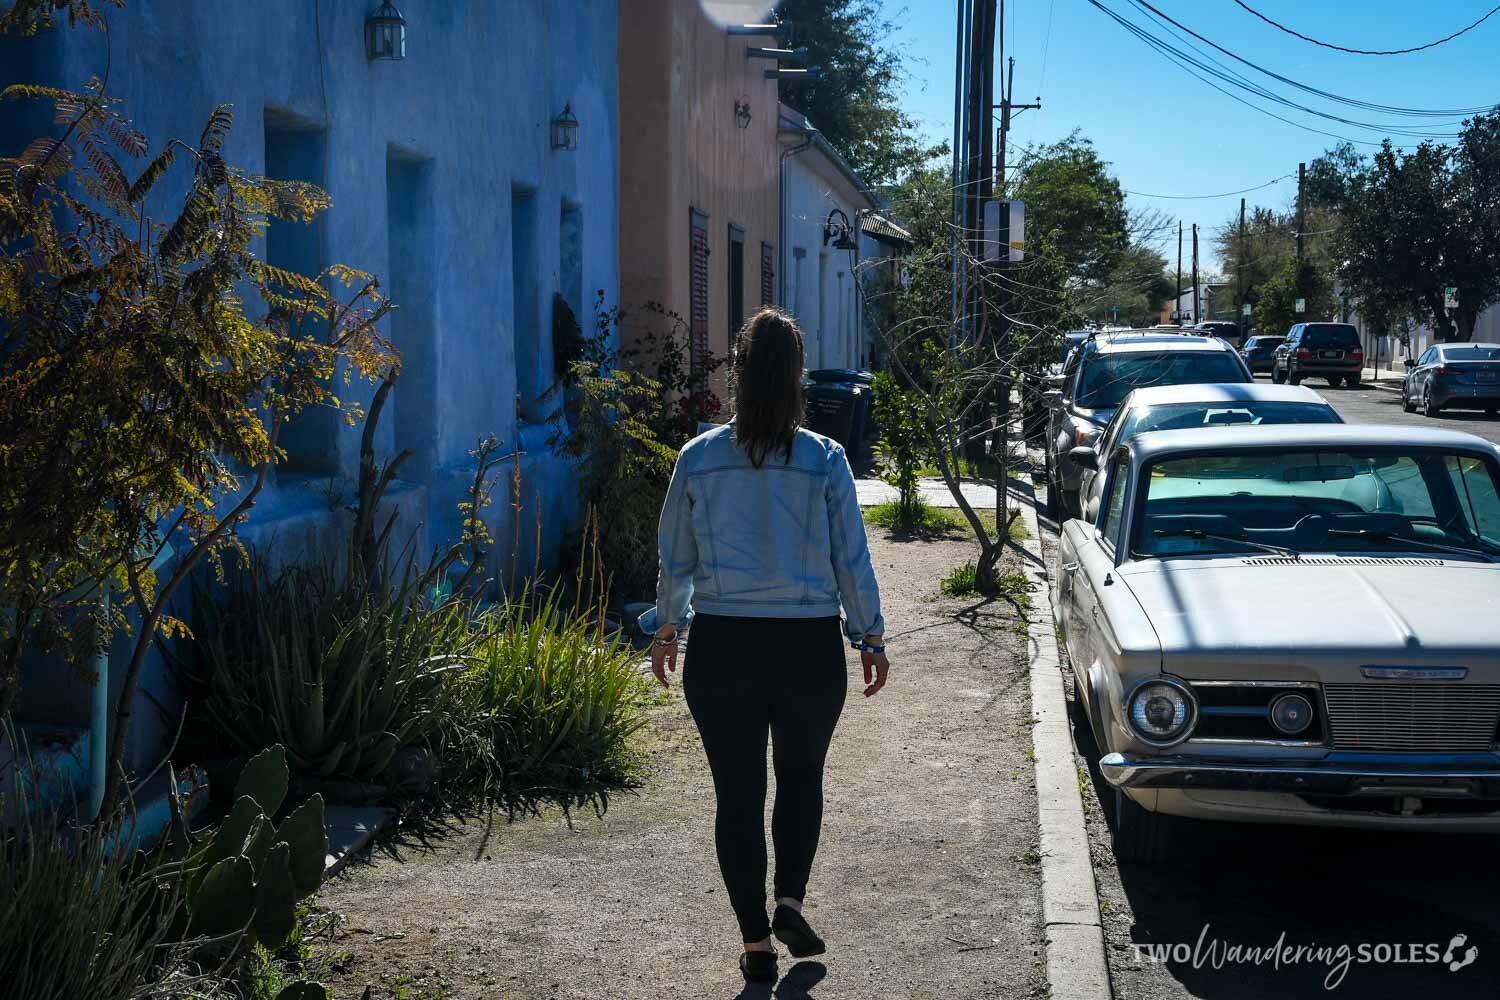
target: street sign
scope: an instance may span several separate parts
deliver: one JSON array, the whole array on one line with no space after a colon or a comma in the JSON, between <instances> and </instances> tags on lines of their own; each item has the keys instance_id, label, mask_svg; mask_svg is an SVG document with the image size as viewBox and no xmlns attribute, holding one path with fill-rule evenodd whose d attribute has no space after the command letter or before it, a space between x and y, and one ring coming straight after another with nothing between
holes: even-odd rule
<instances>
[{"instance_id":1,"label":"street sign","mask_svg":"<svg viewBox=\"0 0 1500 1000\"><path fill-rule=\"evenodd\" d=\"M1242 305L1242 315L1249 317L1252 313L1252 308L1251 304L1247 302Z\"/></svg>"},{"instance_id":2,"label":"street sign","mask_svg":"<svg viewBox=\"0 0 1500 1000\"><path fill-rule=\"evenodd\" d=\"M1295 313L1300 314L1304 313L1306 309L1306 303L1305 298L1299 297L1295 299L1294 308Z\"/></svg>"},{"instance_id":3,"label":"street sign","mask_svg":"<svg viewBox=\"0 0 1500 1000\"><path fill-rule=\"evenodd\" d=\"M983 260L991 261L1006 260L1017 262L1024 260L1024 228L1025 218L1024 203L1017 200L990 200L984 206Z\"/></svg>"},{"instance_id":4,"label":"street sign","mask_svg":"<svg viewBox=\"0 0 1500 1000\"><path fill-rule=\"evenodd\" d=\"M1446 287L1444 291L1444 309L1454 309L1458 308L1458 289L1455 287Z\"/></svg>"}]
</instances>

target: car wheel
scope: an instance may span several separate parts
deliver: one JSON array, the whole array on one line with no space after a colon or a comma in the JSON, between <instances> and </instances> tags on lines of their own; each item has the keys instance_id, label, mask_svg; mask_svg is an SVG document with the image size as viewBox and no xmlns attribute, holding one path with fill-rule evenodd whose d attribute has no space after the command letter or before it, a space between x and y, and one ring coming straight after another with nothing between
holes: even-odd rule
<instances>
[{"instance_id":1,"label":"car wheel","mask_svg":"<svg viewBox=\"0 0 1500 1000\"><path fill-rule=\"evenodd\" d=\"M1152 865L1162 862L1170 851L1174 817L1146 810L1120 789L1113 789L1113 819L1112 840L1114 852L1119 862Z\"/></svg>"},{"instance_id":2,"label":"car wheel","mask_svg":"<svg viewBox=\"0 0 1500 1000\"><path fill-rule=\"evenodd\" d=\"M1414 412L1416 408L1410 397L1407 386L1404 382L1401 391L1401 402L1403 411L1407 413Z\"/></svg>"},{"instance_id":3,"label":"car wheel","mask_svg":"<svg viewBox=\"0 0 1500 1000\"><path fill-rule=\"evenodd\" d=\"M1357 374L1353 374L1344 376L1344 385L1348 388L1353 388L1359 386L1361 381L1361 375Z\"/></svg>"},{"instance_id":4,"label":"car wheel","mask_svg":"<svg viewBox=\"0 0 1500 1000\"><path fill-rule=\"evenodd\" d=\"M1278 384L1284 384L1287 378L1279 366L1273 366L1271 374L1273 383Z\"/></svg>"},{"instance_id":5,"label":"car wheel","mask_svg":"<svg viewBox=\"0 0 1500 1000\"><path fill-rule=\"evenodd\" d=\"M1424 389L1423 393L1421 406L1424 416L1431 418L1438 416L1440 407L1432 402L1429 389Z\"/></svg>"},{"instance_id":6,"label":"car wheel","mask_svg":"<svg viewBox=\"0 0 1500 1000\"><path fill-rule=\"evenodd\" d=\"M1330 388L1337 388L1345 382L1344 378L1341 376L1328 376L1327 381Z\"/></svg>"}]
</instances>

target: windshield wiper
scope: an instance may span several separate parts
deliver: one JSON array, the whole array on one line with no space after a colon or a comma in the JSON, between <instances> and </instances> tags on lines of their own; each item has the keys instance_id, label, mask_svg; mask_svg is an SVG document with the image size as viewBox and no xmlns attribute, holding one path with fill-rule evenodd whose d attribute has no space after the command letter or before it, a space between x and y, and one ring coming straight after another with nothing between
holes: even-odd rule
<instances>
[{"instance_id":1,"label":"windshield wiper","mask_svg":"<svg viewBox=\"0 0 1500 1000\"><path fill-rule=\"evenodd\" d=\"M1155 529L1152 533L1158 537L1183 537L1199 540L1209 540L1234 543L1300 561L1301 556L1297 550L1261 542L1246 538L1207 532L1197 529L1180 528L1182 529Z\"/></svg>"},{"instance_id":2,"label":"windshield wiper","mask_svg":"<svg viewBox=\"0 0 1500 1000\"><path fill-rule=\"evenodd\" d=\"M1496 562L1496 551L1445 544L1410 538L1387 531L1367 529L1345 529L1329 528L1326 533L1331 536L1351 537L1369 541L1417 547L1422 549L1474 556Z\"/></svg>"}]
</instances>

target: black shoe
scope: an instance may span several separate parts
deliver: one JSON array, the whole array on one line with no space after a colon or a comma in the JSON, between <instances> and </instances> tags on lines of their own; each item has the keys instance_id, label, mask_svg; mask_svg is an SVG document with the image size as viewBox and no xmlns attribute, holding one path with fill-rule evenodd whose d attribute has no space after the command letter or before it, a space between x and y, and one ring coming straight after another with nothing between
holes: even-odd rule
<instances>
[{"instance_id":1,"label":"black shoe","mask_svg":"<svg viewBox=\"0 0 1500 1000\"><path fill-rule=\"evenodd\" d=\"M773 951L757 951L744 951L739 961L741 971L746 981L756 983L771 983L777 980L777 954Z\"/></svg>"},{"instance_id":2,"label":"black shoe","mask_svg":"<svg viewBox=\"0 0 1500 1000\"><path fill-rule=\"evenodd\" d=\"M824 941L815 933L799 911L783 904L777 906L774 912L772 923L772 930L777 939L787 946L792 956L796 958L804 958L824 953L826 949Z\"/></svg>"}]
</instances>

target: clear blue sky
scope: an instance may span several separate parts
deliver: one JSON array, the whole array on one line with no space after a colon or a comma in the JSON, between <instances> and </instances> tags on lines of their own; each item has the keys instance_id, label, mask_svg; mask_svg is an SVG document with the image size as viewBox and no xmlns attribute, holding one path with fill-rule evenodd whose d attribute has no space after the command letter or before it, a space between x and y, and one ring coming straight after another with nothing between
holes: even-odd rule
<instances>
[{"instance_id":1,"label":"clear blue sky","mask_svg":"<svg viewBox=\"0 0 1500 1000\"><path fill-rule=\"evenodd\" d=\"M1053 141L1077 128L1094 142L1127 190L1155 194L1199 195L1247 188L1296 171L1298 161L1311 161L1337 140L1282 123L1217 92L1133 36L1086 0L1006 0L1005 54L1016 57L1014 101L1042 100L1042 111L1026 111L1013 123L1012 142ZM1155 7L1222 46L1273 71L1327 91L1385 105L1437 109L1500 104L1500 13L1460 38L1424 52L1395 56L1350 55L1314 46L1266 25L1228 0L1150 0ZM1245 0L1251 6L1306 35L1354 48L1391 49L1427 43L1480 18L1495 0ZM948 139L952 132L956 0L881 0L901 26L892 41L908 52L911 72L904 103L933 139ZM1186 201L1129 196L1132 207L1154 207L1211 230L1238 213L1239 196ZM1209 49L1209 53L1301 103L1357 120L1390 121L1389 115L1343 107L1272 82ZM1377 142L1384 133L1321 120L1230 89L1259 105L1320 130ZM1295 200L1295 180L1244 195L1249 201L1283 209ZM1128 0L1099 0L1136 23L1151 24ZM1157 247L1175 259L1175 231ZM1211 248L1203 241L1202 257L1211 262ZM1400 145L1419 141L1392 136ZM1185 267L1191 244L1185 237Z\"/></svg>"}]
</instances>

